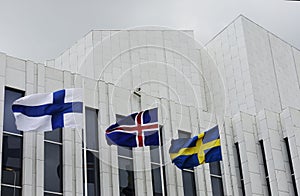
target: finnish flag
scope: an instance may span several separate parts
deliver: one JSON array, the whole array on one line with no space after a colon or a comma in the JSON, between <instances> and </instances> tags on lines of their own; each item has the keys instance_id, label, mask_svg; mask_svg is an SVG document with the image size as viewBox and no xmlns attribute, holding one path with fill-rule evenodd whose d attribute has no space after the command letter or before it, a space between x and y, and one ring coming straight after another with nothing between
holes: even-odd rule
<instances>
[{"instance_id":1,"label":"finnish flag","mask_svg":"<svg viewBox=\"0 0 300 196\"><path fill-rule=\"evenodd\" d=\"M53 93L35 94L23 97L17 100L13 103L12 108L16 121L16 125L18 130L23 131L48 131L53 130L57 128L67 127L74 128L82 128L83 94L83 89L65 89L54 92Z\"/></svg>"}]
</instances>

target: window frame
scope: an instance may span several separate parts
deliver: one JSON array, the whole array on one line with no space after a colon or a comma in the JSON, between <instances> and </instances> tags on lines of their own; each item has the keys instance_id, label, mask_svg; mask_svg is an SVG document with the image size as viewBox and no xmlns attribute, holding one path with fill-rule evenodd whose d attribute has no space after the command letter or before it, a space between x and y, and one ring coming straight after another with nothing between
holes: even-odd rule
<instances>
[{"instance_id":1,"label":"window frame","mask_svg":"<svg viewBox=\"0 0 300 196\"><path fill-rule=\"evenodd\" d=\"M239 176L240 180L241 188L243 196L245 196L245 187L243 174L243 170L242 166L240 153L239 144L237 141L234 145L235 145L235 148L238 162L237 163L239 172Z\"/></svg>"},{"instance_id":2,"label":"window frame","mask_svg":"<svg viewBox=\"0 0 300 196\"><path fill-rule=\"evenodd\" d=\"M159 144L158 148L159 158L159 162L156 162L152 160L151 153L150 154L150 162L151 168L152 186L153 196L155 196L154 187L154 182L152 170L152 165L158 166L157 167L157 168L159 167L160 172L160 176L162 191L162 196L167 196L167 191L165 186L166 184L165 167L166 165L164 161L163 143L163 134L162 136L163 126L161 125L159 125ZM150 152L151 150L151 145L150 147Z\"/></svg>"},{"instance_id":3,"label":"window frame","mask_svg":"<svg viewBox=\"0 0 300 196\"><path fill-rule=\"evenodd\" d=\"M59 146L61 149L60 159L61 161L61 171L62 169L61 178L61 190L62 192L57 192L45 190L45 179L44 182L44 194L46 193L56 195L63 195L63 138L62 137L63 133L63 128L59 128L58 130L52 130L55 131L60 131L61 136L60 137L61 141L60 142L49 140L51 139L46 139L46 134L49 132L45 132L44 135L44 158L45 156L45 145L47 144L51 144ZM44 166L45 167L45 164L44 162ZM49 133L51 133L50 130ZM44 175L45 175L45 173L44 171ZM46 178L46 176L43 177ZM44 170L46 169L44 168Z\"/></svg>"},{"instance_id":4,"label":"window frame","mask_svg":"<svg viewBox=\"0 0 300 196\"><path fill-rule=\"evenodd\" d=\"M285 145L287 153L288 159L290 170L290 174L292 179L292 183L295 196L296 195L298 195L298 193L296 181L294 169L292 158L291 154L289 141L288 137L285 137L284 140Z\"/></svg>"},{"instance_id":5,"label":"window frame","mask_svg":"<svg viewBox=\"0 0 300 196\"><path fill-rule=\"evenodd\" d=\"M271 194L271 189L269 175L268 168L267 164L265 151L264 144L263 140L259 140L260 148L262 157L264 170L266 182L267 187L268 195L271 196L272 192Z\"/></svg>"},{"instance_id":6,"label":"window frame","mask_svg":"<svg viewBox=\"0 0 300 196\"><path fill-rule=\"evenodd\" d=\"M196 196L197 196L196 185L196 180L195 173L194 169L184 169L181 171L182 175L183 189L184 192L185 188L184 189L185 185L185 181L183 180L184 176L184 172L187 172L191 174L192 172L193 179L193 183L192 187L193 186L196 188L193 190L193 194ZM178 138L191 138L192 133L190 132L185 131L181 130L178 130ZM180 136L185 135L182 137Z\"/></svg>"},{"instance_id":7,"label":"window frame","mask_svg":"<svg viewBox=\"0 0 300 196\"><path fill-rule=\"evenodd\" d=\"M120 157L122 159L130 160L132 165L132 168L134 168L133 154L133 150L132 147L128 147L128 148L120 146L117 146L117 150L118 166L118 173L120 170L119 164L120 160L119 162ZM129 156L121 155L120 156L119 149L120 148L130 149L131 154L130 158ZM135 187L135 182L134 177L135 179L135 173L133 169L132 173L133 171L133 185L134 195L136 195L136 189L135 191L136 185ZM121 118L127 117L119 114L116 114L116 122ZM120 183L120 172L119 174L119 195L121 196L121 195L120 188L121 190Z\"/></svg>"},{"instance_id":8,"label":"window frame","mask_svg":"<svg viewBox=\"0 0 300 196\"><path fill-rule=\"evenodd\" d=\"M88 182L87 184L88 177L87 179L88 173L87 154L87 152L94 153L92 154L96 153L99 155L100 146L99 145L99 137L97 137L97 149L88 148L87 144L86 146L87 138L87 125L85 122L85 127L86 128L82 129L83 142L82 149L83 154L82 158L83 172L83 182L82 180L83 186L83 194L84 196L88 196L89 192L88 191ZM96 112L97 120L97 124L96 133L100 134L99 133L99 121L98 123L99 115L99 110L91 107L87 107L87 105L84 109L84 117L86 120L86 110L93 110ZM98 175L97 179L98 181L98 190L99 196L101 195L100 178L100 162L98 157L98 165L97 163L98 168L97 169L95 168L98 172L97 176Z\"/></svg>"},{"instance_id":9,"label":"window frame","mask_svg":"<svg viewBox=\"0 0 300 196\"><path fill-rule=\"evenodd\" d=\"M209 163L210 170L210 174L211 182L212 193L214 193L214 187L213 180L211 179L215 178L221 180L222 187L221 192L221 196L224 196L225 195L224 192L223 180L222 175L222 170L221 166L220 161L215 162ZM213 174L211 171L211 167L212 163L218 163L219 173L221 174L217 175L219 174Z\"/></svg>"},{"instance_id":10,"label":"window frame","mask_svg":"<svg viewBox=\"0 0 300 196\"><path fill-rule=\"evenodd\" d=\"M5 120L4 116L5 116L4 112L5 112L5 104L6 91L11 91L17 93L18 93L22 96L18 97L20 98L25 96L25 91L18 89L13 88L6 86L4 88L4 97L3 104L4 102L3 115L4 113L3 117L2 121L3 121L2 142L3 140L4 135L6 135L9 137L17 137L21 139L21 150L20 148L21 154L21 160L22 164L21 167L20 176L21 186L17 185L13 185L5 183L2 182L3 178L2 176L4 170L15 173L14 174L14 180L16 180L16 171L10 168L3 168L3 142L1 147L2 149L2 154L1 173L1 177L0 186L3 187L11 188L19 190L22 196L22 191L23 185L22 187L23 169L23 155L24 147L23 136L23 132L18 133L10 132L9 130L5 130L4 128ZM11 171L9 170L7 169L11 169Z\"/></svg>"}]
</instances>

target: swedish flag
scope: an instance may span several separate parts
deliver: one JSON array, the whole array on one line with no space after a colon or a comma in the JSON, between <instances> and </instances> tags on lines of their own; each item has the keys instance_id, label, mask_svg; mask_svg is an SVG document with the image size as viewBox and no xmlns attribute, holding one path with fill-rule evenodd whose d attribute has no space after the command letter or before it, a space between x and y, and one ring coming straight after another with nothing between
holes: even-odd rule
<instances>
[{"instance_id":1,"label":"swedish flag","mask_svg":"<svg viewBox=\"0 0 300 196\"><path fill-rule=\"evenodd\" d=\"M205 132L199 134L199 135L192 138L181 138L174 140L172 140L170 149L169 150L170 156L172 161L178 168L183 169L187 169L192 168L201 164L222 160L221 152L220 137L218 126L216 126Z\"/></svg>"}]
</instances>

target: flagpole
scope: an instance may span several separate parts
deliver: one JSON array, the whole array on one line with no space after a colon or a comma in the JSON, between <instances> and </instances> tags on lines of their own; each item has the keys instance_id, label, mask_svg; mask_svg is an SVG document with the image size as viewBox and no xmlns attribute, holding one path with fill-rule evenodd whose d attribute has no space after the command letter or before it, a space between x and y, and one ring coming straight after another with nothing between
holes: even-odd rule
<instances>
[{"instance_id":1,"label":"flagpole","mask_svg":"<svg viewBox=\"0 0 300 196\"><path fill-rule=\"evenodd\" d=\"M86 121L85 123L85 119L84 117L83 119L83 123L84 127L82 129L83 146L84 151L83 154L83 161L84 177L83 175L84 179L84 183L85 181L84 188L84 192L86 196L88 194L87 189L87 160L86 156L87 158L86 152L87 148L86 147L86 131L85 127ZM85 117L85 106L83 109L83 116Z\"/></svg>"},{"instance_id":2,"label":"flagpole","mask_svg":"<svg viewBox=\"0 0 300 196\"><path fill-rule=\"evenodd\" d=\"M162 189L162 195L165 196L165 190L164 183L165 185L164 180L165 180L164 177L163 172L163 168L162 153L162 147L161 143L162 145L161 141L162 137L161 139L162 134L161 127L159 127L159 148L160 164L160 173L161 177Z\"/></svg>"}]
</instances>

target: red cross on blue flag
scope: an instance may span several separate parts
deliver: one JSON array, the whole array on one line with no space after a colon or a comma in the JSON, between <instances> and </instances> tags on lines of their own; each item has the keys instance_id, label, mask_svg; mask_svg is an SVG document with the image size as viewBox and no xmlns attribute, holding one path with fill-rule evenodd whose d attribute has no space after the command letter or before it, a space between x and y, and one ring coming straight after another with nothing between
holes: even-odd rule
<instances>
[{"instance_id":1,"label":"red cross on blue flag","mask_svg":"<svg viewBox=\"0 0 300 196\"><path fill-rule=\"evenodd\" d=\"M151 109L132 114L121 119L114 124L107 128L106 133L106 137L108 145L114 145L130 147L156 146L159 145L159 135L158 130L159 132L158 117L158 108L153 108L155 109Z\"/></svg>"}]
</instances>

